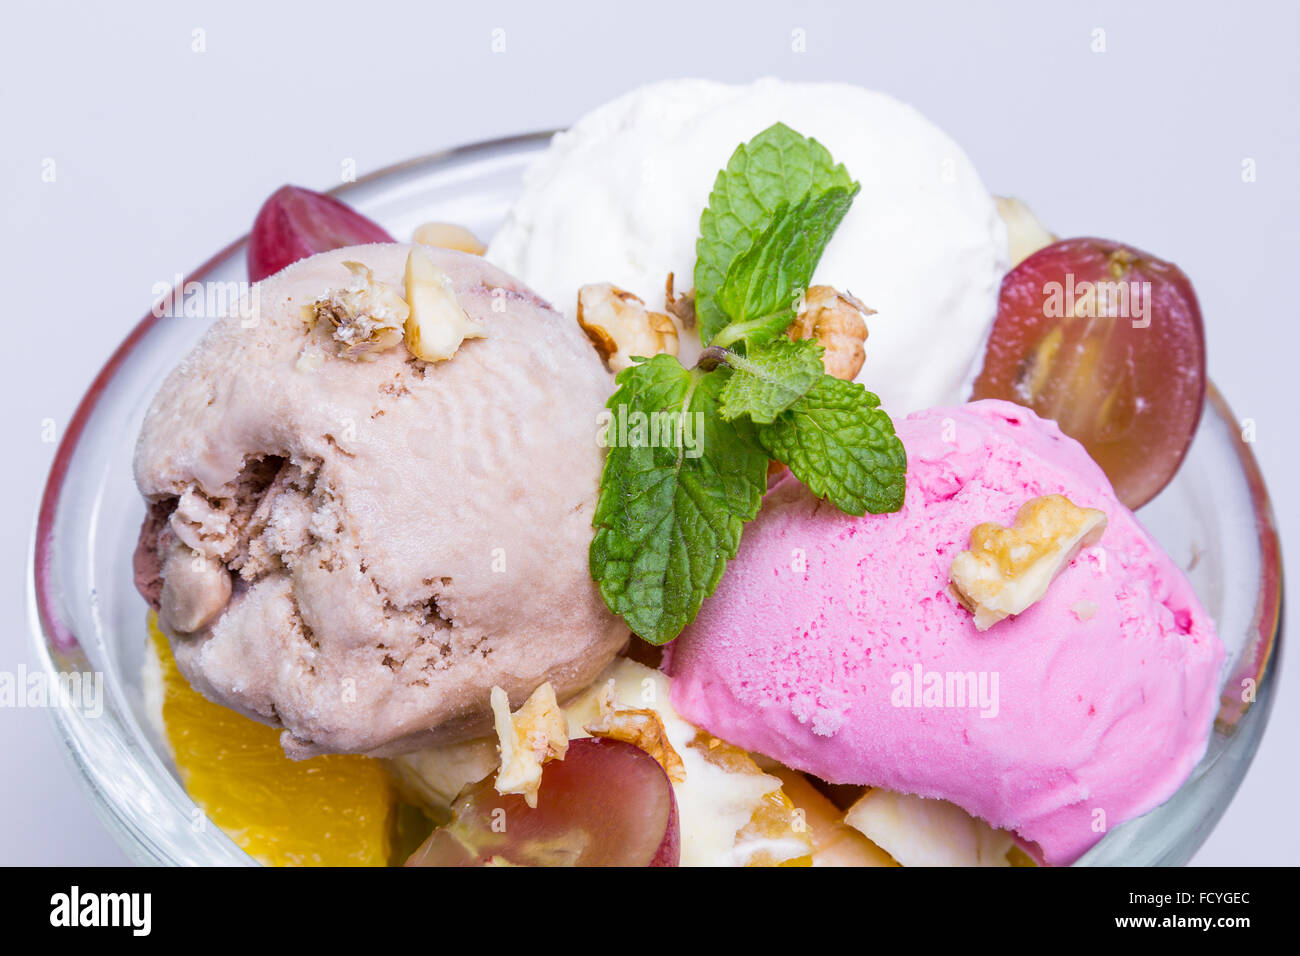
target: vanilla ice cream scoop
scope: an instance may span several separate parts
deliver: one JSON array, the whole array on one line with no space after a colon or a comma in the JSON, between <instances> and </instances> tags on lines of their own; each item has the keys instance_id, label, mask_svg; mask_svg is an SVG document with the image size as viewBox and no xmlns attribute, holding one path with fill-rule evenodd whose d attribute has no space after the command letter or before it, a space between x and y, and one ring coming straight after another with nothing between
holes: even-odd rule
<instances>
[{"instance_id":1,"label":"vanilla ice cream scoop","mask_svg":"<svg viewBox=\"0 0 1300 956\"><path fill-rule=\"evenodd\" d=\"M328 327L306 321L318 299L345 287L366 269L395 308L410 246L391 243L334 250L297 263L255 287L252 318L223 317L164 383L147 414L135 457L136 481L151 507L137 560L137 578L157 606L181 671L206 697L284 729L283 744L292 757L331 752L387 754L483 734L490 729L489 689L499 684L517 704L546 680L563 696L585 687L611 660L629 635L625 626L605 609L588 571L587 556L603 455L596 442L597 418L612 388L611 378L578 327L509 276L477 257L444 250L427 251L453 296L483 337L466 339L448 361L421 363L401 344L349 358Z\"/></svg>"},{"instance_id":2,"label":"vanilla ice cream scoop","mask_svg":"<svg viewBox=\"0 0 1300 956\"><path fill-rule=\"evenodd\" d=\"M884 94L842 84L791 83L766 79L742 87L701 80L677 80L643 87L601 106L558 136L527 175L523 191L489 247L486 257L533 287L572 317L580 286L608 281L660 309L667 273L674 272L678 291L691 288L700 218L717 175L739 145L778 121L823 143L862 188L825 252L813 281L851 293L876 312L870 319L865 364L857 379L879 394L886 409L897 417L931 405L966 400L962 389L995 314L1000 283L1007 267L1007 232L993 201L961 147L915 110Z\"/></svg>"}]
</instances>

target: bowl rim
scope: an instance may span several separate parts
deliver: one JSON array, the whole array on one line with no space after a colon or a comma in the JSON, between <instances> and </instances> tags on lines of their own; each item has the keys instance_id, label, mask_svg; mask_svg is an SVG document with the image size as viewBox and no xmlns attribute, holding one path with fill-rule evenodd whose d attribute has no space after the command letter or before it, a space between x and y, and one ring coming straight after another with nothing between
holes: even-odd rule
<instances>
[{"instance_id":1,"label":"bowl rim","mask_svg":"<svg viewBox=\"0 0 1300 956\"><path fill-rule=\"evenodd\" d=\"M1253 645L1234 673L1224 684L1225 691L1235 682L1240 688L1242 680L1253 680L1255 688L1262 684L1273 660L1280 652L1282 638L1283 596L1283 577L1280 539L1270 499L1261 470L1248 442L1242 437L1238 421L1221 392L1207 377L1205 404L1228 425L1238 431L1235 443L1238 460L1248 485L1259 545L1261 584L1251 624ZM1229 735L1254 703L1256 697L1223 693L1221 697L1221 706L1215 722L1215 730Z\"/></svg>"},{"instance_id":2,"label":"bowl rim","mask_svg":"<svg viewBox=\"0 0 1300 956\"><path fill-rule=\"evenodd\" d=\"M44 486L29 548L28 595L32 628L44 640L46 649L61 657L82 653L78 639L58 613L58 591L52 567L55 527L64 484L85 429L101 397L135 350L162 317L152 307L111 353L79 401L61 437ZM1252 646L1223 687L1249 679L1259 688L1271 674L1282 643L1283 583L1280 541L1269 494L1258 463L1221 391L1207 378L1203 409L1211 412L1236 433L1235 447L1239 465L1247 483L1258 538L1261 581L1251 626ZM337 198L375 181L419 167L546 141L563 130L544 129L461 144L390 164L325 191ZM74 759L80 779L91 789L101 816L116 835L134 831L121 809L100 798L99 770ZM1214 730L1230 736L1256 700L1253 696L1223 693ZM247 233L219 249L161 296L164 301L173 288L200 281L247 243ZM62 737L68 730L57 707L52 709ZM65 739L64 754L76 749Z\"/></svg>"}]
</instances>

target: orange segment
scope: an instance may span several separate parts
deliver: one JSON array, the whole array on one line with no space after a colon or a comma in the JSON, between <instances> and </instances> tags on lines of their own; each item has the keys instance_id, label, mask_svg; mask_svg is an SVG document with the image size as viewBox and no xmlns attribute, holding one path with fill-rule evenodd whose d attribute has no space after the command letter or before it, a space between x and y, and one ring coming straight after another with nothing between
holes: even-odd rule
<instances>
[{"instance_id":1,"label":"orange segment","mask_svg":"<svg viewBox=\"0 0 1300 956\"><path fill-rule=\"evenodd\" d=\"M359 756L323 756L297 762L285 757L278 740L281 732L207 700L191 688L177 668L166 639L151 612L149 620L150 647L160 666L163 692L162 718L183 786L207 816L239 846L264 864L286 866L382 866L390 864L397 807L394 785L378 760Z\"/></svg>"}]
</instances>

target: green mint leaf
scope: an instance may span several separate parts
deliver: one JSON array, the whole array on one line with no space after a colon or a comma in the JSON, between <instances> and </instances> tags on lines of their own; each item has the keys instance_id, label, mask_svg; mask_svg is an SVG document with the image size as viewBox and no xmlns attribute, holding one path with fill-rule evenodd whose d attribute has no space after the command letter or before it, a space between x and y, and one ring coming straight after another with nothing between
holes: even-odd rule
<instances>
[{"instance_id":1,"label":"green mint leaf","mask_svg":"<svg viewBox=\"0 0 1300 956\"><path fill-rule=\"evenodd\" d=\"M758 426L758 439L771 456L786 464L794 475L816 495L830 500L843 511L855 515L892 512L902 507L905 489L906 453L887 414L879 406L879 399L860 385L825 375L803 396L771 424Z\"/></svg>"},{"instance_id":2,"label":"green mint leaf","mask_svg":"<svg viewBox=\"0 0 1300 956\"><path fill-rule=\"evenodd\" d=\"M716 304L734 321L719 332L714 341L723 346L742 338L751 345L769 341L782 334L795 318L798 298L808 285L824 249L852 202L859 186L837 186L819 193L812 193L795 205L781 204L767 228L750 247L733 260L715 297Z\"/></svg>"},{"instance_id":3,"label":"green mint leaf","mask_svg":"<svg viewBox=\"0 0 1300 956\"><path fill-rule=\"evenodd\" d=\"M694 280L696 309L702 340L707 343L730 321L714 300L734 259L749 248L768 227L780 205L800 203L808 194L836 187L852 187L852 180L843 166L835 164L827 150L815 140L803 136L779 122L736 149L724 170L718 174L707 207L701 216Z\"/></svg>"},{"instance_id":4,"label":"green mint leaf","mask_svg":"<svg viewBox=\"0 0 1300 956\"><path fill-rule=\"evenodd\" d=\"M734 371L720 392L719 409L721 416L729 421L746 415L754 424L768 424L790 407L819 381L824 373L822 361L823 347L814 340L806 339L796 341L780 338L767 345L751 350L744 356L735 356L728 360Z\"/></svg>"},{"instance_id":5,"label":"green mint leaf","mask_svg":"<svg viewBox=\"0 0 1300 956\"><path fill-rule=\"evenodd\" d=\"M709 374L685 369L673 356L661 355L619 372L616 391L607 404L611 416L606 427L607 454L593 523L597 530L588 555L591 573L607 606L643 639L658 645L672 640L694 619L705 597L715 590L727 562L737 553L743 523L755 517L766 486L766 458L748 421L726 422L717 414L718 395L730 374L725 368Z\"/></svg>"}]
</instances>

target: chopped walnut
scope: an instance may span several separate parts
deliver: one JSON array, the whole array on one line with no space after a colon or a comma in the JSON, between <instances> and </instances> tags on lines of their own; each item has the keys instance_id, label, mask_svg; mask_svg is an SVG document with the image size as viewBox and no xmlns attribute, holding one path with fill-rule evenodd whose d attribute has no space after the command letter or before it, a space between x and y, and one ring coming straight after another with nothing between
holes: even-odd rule
<instances>
[{"instance_id":1,"label":"chopped walnut","mask_svg":"<svg viewBox=\"0 0 1300 956\"><path fill-rule=\"evenodd\" d=\"M542 777L542 765L550 759L563 759L568 747L567 724L551 684L547 682L537 688L524 704L512 714L506 692L496 685L492 688L490 698L501 755L501 767L495 780L495 789L502 794L522 794L529 806L535 808Z\"/></svg>"},{"instance_id":2,"label":"chopped walnut","mask_svg":"<svg viewBox=\"0 0 1300 956\"><path fill-rule=\"evenodd\" d=\"M650 357L663 353L676 356L678 352L678 335L671 318L664 314L650 311L638 296L607 283L583 285L578 294L577 320L611 371L617 372L632 365L632 356Z\"/></svg>"},{"instance_id":3,"label":"chopped walnut","mask_svg":"<svg viewBox=\"0 0 1300 956\"><path fill-rule=\"evenodd\" d=\"M484 338L487 334L483 326L472 320L458 302L450 279L433 261L425 250L417 244L408 255L405 271L406 294L410 309L405 324L405 337L409 351L420 360L434 362L449 359L458 351L466 338Z\"/></svg>"},{"instance_id":4,"label":"chopped walnut","mask_svg":"<svg viewBox=\"0 0 1300 956\"><path fill-rule=\"evenodd\" d=\"M684 329L693 328L697 320L695 308L695 294L693 289L679 295L675 294L675 275L671 271L667 276L665 288L665 307L667 312L676 317Z\"/></svg>"},{"instance_id":5,"label":"chopped walnut","mask_svg":"<svg viewBox=\"0 0 1300 956\"><path fill-rule=\"evenodd\" d=\"M484 243L468 229L457 224L438 222L427 222L418 227L413 234L413 241L425 246L450 249L476 255L482 255L486 250Z\"/></svg>"},{"instance_id":6,"label":"chopped walnut","mask_svg":"<svg viewBox=\"0 0 1300 956\"><path fill-rule=\"evenodd\" d=\"M332 338L342 345L341 356L352 359L360 359L395 346L402 341L404 324L410 312L409 306L396 289L386 283L375 281L371 270L362 263L347 260L344 265L352 275L352 281L347 286L322 294L309 308L311 324L326 321L332 328Z\"/></svg>"},{"instance_id":7,"label":"chopped walnut","mask_svg":"<svg viewBox=\"0 0 1300 956\"><path fill-rule=\"evenodd\" d=\"M652 709L636 709L620 707L614 696L614 682L612 678L601 691L599 699L599 719L593 723L584 726L584 731L594 737L606 737L633 744L657 760L673 783L681 784L687 779L683 762L671 743L660 715Z\"/></svg>"},{"instance_id":8,"label":"chopped walnut","mask_svg":"<svg viewBox=\"0 0 1300 956\"><path fill-rule=\"evenodd\" d=\"M865 316L876 313L853 296L840 293L828 286L814 286L805 291L797 316L785 334L792 340L815 338L824 347L823 366L828 374L851 382L861 369L865 359L864 343L868 335ZM773 460L768 464L768 480L772 480L788 470L783 463Z\"/></svg>"},{"instance_id":9,"label":"chopped walnut","mask_svg":"<svg viewBox=\"0 0 1300 956\"><path fill-rule=\"evenodd\" d=\"M852 295L841 293L829 286L813 286L806 290L796 318L787 331L788 337L793 340L813 338L824 346L823 365L830 375L851 382L860 371L865 359L864 343L868 335L866 316L876 313Z\"/></svg>"},{"instance_id":10,"label":"chopped walnut","mask_svg":"<svg viewBox=\"0 0 1300 956\"><path fill-rule=\"evenodd\" d=\"M1045 595L1050 584L1082 548L1098 542L1107 525L1107 515L1098 509L1080 508L1063 495L1053 494L1032 498L1019 509L1014 524L1007 528L991 522L978 525L970 533L970 549L959 553L951 565L950 578L956 596L962 605L973 612L976 628L982 631L1008 616L1022 612Z\"/></svg>"}]
</instances>

